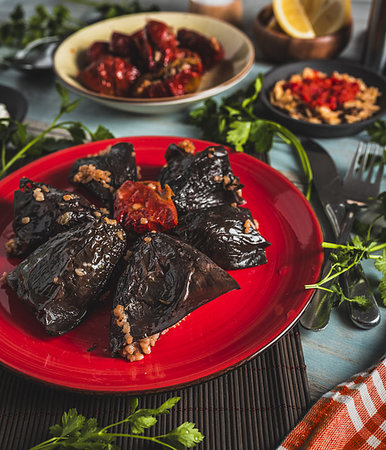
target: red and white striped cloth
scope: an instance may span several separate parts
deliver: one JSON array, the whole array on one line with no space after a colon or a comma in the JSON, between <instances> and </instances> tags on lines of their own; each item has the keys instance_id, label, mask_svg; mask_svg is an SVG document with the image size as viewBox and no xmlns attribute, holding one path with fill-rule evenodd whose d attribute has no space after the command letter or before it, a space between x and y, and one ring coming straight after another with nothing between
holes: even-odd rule
<instances>
[{"instance_id":1,"label":"red and white striped cloth","mask_svg":"<svg viewBox=\"0 0 386 450\"><path fill-rule=\"evenodd\" d=\"M329 392L322 396L320 400L315 404L302 420L290 433L278 449L279 450L311 449L348 450L386 449L386 356L384 356L378 364L364 372L353 376L350 380L338 385Z\"/></svg>"}]
</instances>

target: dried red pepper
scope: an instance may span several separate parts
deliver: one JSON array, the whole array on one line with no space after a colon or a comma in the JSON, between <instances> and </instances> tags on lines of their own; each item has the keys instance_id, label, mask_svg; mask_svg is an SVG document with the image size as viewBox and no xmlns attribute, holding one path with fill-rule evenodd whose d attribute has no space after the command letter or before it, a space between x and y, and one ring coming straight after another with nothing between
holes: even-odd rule
<instances>
[{"instance_id":1,"label":"dried red pepper","mask_svg":"<svg viewBox=\"0 0 386 450\"><path fill-rule=\"evenodd\" d=\"M163 189L159 182L151 181L145 181L141 182L128 180L122 184L116 193L114 205L114 216L121 225L128 231L133 231L139 234L145 233L149 231L165 231L175 227L178 221L176 209L172 200L172 191L167 184Z\"/></svg>"},{"instance_id":2,"label":"dried red pepper","mask_svg":"<svg viewBox=\"0 0 386 450\"><path fill-rule=\"evenodd\" d=\"M360 89L359 83L355 81L351 81L333 76L325 76L318 71L314 71L314 76L305 78L298 82L289 82L283 85L283 89L290 89L293 94L298 97L312 109L324 106L332 110L335 110L348 101L354 100Z\"/></svg>"}]
</instances>

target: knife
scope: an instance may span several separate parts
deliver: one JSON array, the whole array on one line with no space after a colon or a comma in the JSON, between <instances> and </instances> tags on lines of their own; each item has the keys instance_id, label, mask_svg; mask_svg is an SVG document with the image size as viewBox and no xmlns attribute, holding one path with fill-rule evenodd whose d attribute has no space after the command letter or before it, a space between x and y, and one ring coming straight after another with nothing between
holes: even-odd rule
<instances>
[{"instance_id":1,"label":"knife","mask_svg":"<svg viewBox=\"0 0 386 450\"><path fill-rule=\"evenodd\" d=\"M319 197L336 239L340 233L340 225L344 218L346 211L345 200L341 181L334 162L330 156L314 141L308 139L302 140L302 144L305 149L312 169L314 186L317 190ZM309 304L300 319L300 323L304 328L315 331L322 330L327 326L332 308L334 303L335 294L318 289L316 289L311 296ZM331 267L331 263L328 258L328 252L326 252L321 274L321 280L327 275ZM331 281L325 288L332 284Z\"/></svg>"},{"instance_id":2,"label":"knife","mask_svg":"<svg viewBox=\"0 0 386 450\"><path fill-rule=\"evenodd\" d=\"M345 243L348 239L354 215L346 206L345 198L341 181L334 162L328 153L317 143L310 139L305 139L301 141L307 153L313 173L313 183L333 231L337 243ZM376 301L370 293L367 281L361 268L349 272L342 283L350 297L365 294L372 302L373 306L368 310L350 307L351 318L355 324L364 328L370 328L379 322L380 316ZM303 327L316 331L324 329L327 325L335 296L331 293L317 289L312 296L309 305L299 321ZM322 273L322 277L326 276L331 266L327 253ZM346 229L341 229L341 224L347 213Z\"/></svg>"}]
</instances>

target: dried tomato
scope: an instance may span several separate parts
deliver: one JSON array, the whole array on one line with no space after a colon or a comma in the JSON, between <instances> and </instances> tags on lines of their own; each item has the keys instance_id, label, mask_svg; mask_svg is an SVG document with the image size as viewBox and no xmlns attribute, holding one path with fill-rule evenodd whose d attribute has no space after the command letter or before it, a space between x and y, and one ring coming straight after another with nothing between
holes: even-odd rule
<instances>
[{"instance_id":1,"label":"dried tomato","mask_svg":"<svg viewBox=\"0 0 386 450\"><path fill-rule=\"evenodd\" d=\"M108 42L100 41L96 41L91 45L87 51L87 60L89 63L98 59L102 56L104 55L108 55L109 53L109 44Z\"/></svg>"},{"instance_id":2,"label":"dried tomato","mask_svg":"<svg viewBox=\"0 0 386 450\"><path fill-rule=\"evenodd\" d=\"M180 29L177 34L177 38L180 44L180 47L188 49L196 53L200 56L205 71L211 68L223 59L225 54L224 48L218 40L214 37L209 38L197 32L186 29Z\"/></svg>"},{"instance_id":3,"label":"dried tomato","mask_svg":"<svg viewBox=\"0 0 386 450\"><path fill-rule=\"evenodd\" d=\"M128 231L133 231L139 234L145 233L149 231L166 231L176 226L178 221L176 208L172 200L172 191L167 184L163 189L159 182L151 181L147 181L141 182L128 180L123 183L116 193L114 205L114 216L121 225Z\"/></svg>"},{"instance_id":4,"label":"dried tomato","mask_svg":"<svg viewBox=\"0 0 386 450\"><path fill-rule=\"evenodd\" d=\"M181 56L159 72L155 74L148 74L140 78L133 89L133 93L134 97L152 98L173 96L182 95L189 93L194 92L197 88L201 79L202 71L202 65L199 57L188 50L180 50L177 55Z\"/></svg>"},{"instance_id":5,"label":"dried tomato","mask_svg":"<svg viewBox=\"0 0 386 450\"><path fill-rule=\"evenodd\" d=\"M185 29L180 30L176 35L171 27L162 22L150 19L144 27L129 35L121 32L113 32L109 42L97 41L90 46L87 52L89 65L79 73L78 78L83 85L92 90L103 94L110 95L131 97L154 98L184 95L193 92L198 88L203 71L212 67L224 58L224 50L221 44L214 38L208 38L199 33Z\"/></svg>"},{"instance_id":6,"label":"dried tomato","mask_svg":"<svg viewBox=\"0 0 386 450\"><path fill-rule=\"evenodd\" d=\"M140 76L140 72L135 66L131 65L129 61L125 59L108 55L104 55L97 60L90 63L84 70L80 71L78 77L81 83L89 89L106 95L127 96L131 87L136 79Z\"/></svg>"}]
</instances>

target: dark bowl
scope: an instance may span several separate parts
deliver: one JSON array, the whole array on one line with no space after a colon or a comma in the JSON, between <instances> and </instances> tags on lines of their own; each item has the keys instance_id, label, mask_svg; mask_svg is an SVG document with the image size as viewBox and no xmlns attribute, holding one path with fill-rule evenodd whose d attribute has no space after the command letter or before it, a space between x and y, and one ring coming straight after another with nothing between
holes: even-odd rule
<instances>
[{"instance_id":1,"label":"dark bowl","mask_svg":"<svg viewBox=\"0 0 386 450\"><path fill-rule=\"evenodd\" d=\"M294 38L289 36L282 32L269 28L268 24L273 16L272 6L270 5L261 10L255 19L253 26L255 40L257 45L266 58L272 61L279 62L297 61L308 59L329 59L334 58L340 54L347 45L350 39L352 30L352 19L345 25L333 34L307 39Z\"/></svg>"},{"instance_id":2,"label":"dark bowl","mask_svg":"<svg viewBox=\"0 0 386 450\"><path fill-rule=\"evenodd\" d=\"M386 109L386 78L377 73L365 67L355 63L342 60L310 60L298 62L290 63L276 67L265 75L262 89L259 97L268 116L272 119L280 123L295 133L300 135L321 138L328 138L348 136L357 134L383 115ZM357 78L361 78L367 86L373 86L379 89L381 95L378 99L377 103L380 107L379 111L369 118L352 124L340 124L336 125L322 124L316 124L292 118L287 113L272 105L269 99L269 94L278 80L288 80L292 74L301 73L305 67L307 67L330 74L334 71L341 73L347 73Z\"/></svg>"},{"instance_id":3,"label":"dark bowl","mask_svg":"<svg viewBox=\"0 0 386 450\"><path fill-rule=\"evenodd\" d=\"M22 122L26 115L28 107L28 103L24 95L17 90L13 88L4 85L0 85L0 103L5 104L8 111L11 119L17 121Z\"/></svg>"}]
</instances>

